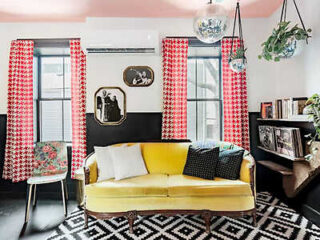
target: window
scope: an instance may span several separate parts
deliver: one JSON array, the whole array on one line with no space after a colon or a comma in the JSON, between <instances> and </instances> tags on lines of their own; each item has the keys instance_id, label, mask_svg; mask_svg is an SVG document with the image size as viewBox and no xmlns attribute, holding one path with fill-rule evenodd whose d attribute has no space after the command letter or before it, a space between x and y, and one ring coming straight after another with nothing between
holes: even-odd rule
<instances>
[{"instance_id":1,"label":"window","mask_svg":"<svg viewBox=\"0 0 320 240\"><path fill-rule=\"evenodd\" d=\"M71 76L70 55L39 55L34 57L34 117L34 125L37 130L35 131L35 141L59 141L72 142L71 110Z\"/></svg>"},{"instance_id":2,"label":"window","mask_svg":"<svg viewBox=\"0 0 320 240\"><path fill-rule=\"evenodd\" d=\"M188 138L193 141L216 140L222 140L222 107L221 84L221 59L220 46L199 46L199 43L194 46L189 41L188 66L188 82L187 86L188 90L187 95L187 125L188 127L187 132Z\"/></svg>"}]
</instances>

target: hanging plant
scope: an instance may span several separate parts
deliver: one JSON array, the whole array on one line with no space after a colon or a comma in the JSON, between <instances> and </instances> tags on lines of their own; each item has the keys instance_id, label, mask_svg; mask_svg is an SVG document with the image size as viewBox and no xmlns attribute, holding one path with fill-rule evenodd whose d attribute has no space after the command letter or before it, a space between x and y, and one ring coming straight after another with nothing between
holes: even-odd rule
<instances>
[{"instance_id":1,"label":"hanging plant","mask_svg":"<svg viewBox=\"0 0 320 240\"><path fill-rule=\"evenodd\" d=\"M245 59L246 57L245 58L245 53L247 50L247 48L238 48L235 53L231 53L230 59L232 60L239 59Z\"/></svg>"},{"instance_id":2,"label":"hanging plant","mask_svg":"<svg viewBox=\"0 0 320 240\"><path fill-rule=\"evenodd\" d=\"M290 21L286 21L287 5L287 0L284 0L283 2L280 20L277 27L273 29L271 36L261 45L263 47L262 52L258 57L259 59L263 58L268 61L274 60L276 62L280 61L281 58L289 58L297 55L301 52L304 45L304 41L308 42L309 34L312 30L310 29L306 29L297 6L295 0L293 0L294 5L296 10L299 17L302 28L298 27L298 24L297 24L290 28Z\"/></svg>"},{"instance_id":3,"label":"hanging plant","mask_svg":"<svg viewBox=\"0 0 320 240\"><path fill-rule=\"evenodd\" d=\"M311 154L308 154L305 158L309 161L313 159L313 156L320 150L316 147L312 147L312 143L319 139L320 135L320 95L318 94L314 94L314 95L310 97L306 103L308 106L307 105L307 110L309 117L313 120L313 124L315 129L315 134L309 134L304 137L309 138L309 140L307 144L311 149Z\"/></svg>"},{"instance_id":4,"label":"hanging plant","mask_svg":"<svg viewBox=\"0 0 320 240\"><path fill-rule=\"evenodd\" d=\"M268 61L273 60L276 62L280 61L281 58L286 58L291 57L298 54L299 50L301 50L302 46L300 41L307 40L309 37L308 33L311 33L312 29L304 30L303 28L299 28L298 25L293 26L295 27L289 28L290 22L280 22L277 28L273 29L272 35L268 38L266 42L262 43L262 54L258 56L259 60L263 58Z\"/></svg>"},{"instance_id":5,"label":"hanging plant","mask_svg":"<svg viewBox=\"0 0 320 240\"><path fill-rule=\"evenodd\" d=\"M245 70L247 62L246 55L245 57L246 48L244 48L241 19L240 12L240 5L238 1L237 3L235 13L233 28L233 33L231 45L231 48L229 56L229 65L231 69L235 72L239 73ZM235 31L237 19L238 19L239 25L239 34L240 46L234 52L233 46L234 38L236 38L235 35Z\"/></svg>"}]
</instances>

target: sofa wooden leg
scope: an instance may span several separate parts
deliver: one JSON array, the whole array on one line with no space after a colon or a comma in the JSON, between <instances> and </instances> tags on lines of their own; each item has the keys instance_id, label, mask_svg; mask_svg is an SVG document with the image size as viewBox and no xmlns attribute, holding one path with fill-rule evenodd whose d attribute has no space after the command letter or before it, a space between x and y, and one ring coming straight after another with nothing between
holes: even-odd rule
<instances>
[{"instance_id":1,"label":"sofa wooden leg","mask_svg":"<svg viewBox=\"0 0 320 240\"><path fill-rule=\"evenodd\" d=\"M206 228L206 232L209 233L210 233L211 219L211 215L210 211L203 211L203 213L201 215L205 222Z\"/></svg>"},{"instance_id":2,"label":"sofa wooden leg","mask_svg":"<svg viewBox=\"0 0 320 240\"><path fill-rule=\"evenodd\" d=\"M257 218L256 220L257 216L256 212L255 211L252 215L253 221L253 226L256 227L257 227Z\"/></svg>"},{"instance_id":3,"label":"sofa wooden leg","mask_svg":"<svg viewBox=\"0 0 320 240\"><path fill-rule=\"evenodd\" d=\"M132 235L133 232L133 229L134 221L137 217L137 212L135 211L129 211L126 217L127 217L129 225L129 231Z\"/></svg>"},{"instance_id":4,"label":"sofa wooden leg","mask_svg":"<svg viewBox=\"0 0 320 240\"><path fill-rule=\"evenodd\" d=\"M84 229L88 228L88 213L87 215L86 210L84 210Z\"/></svg>"}]
</instances>

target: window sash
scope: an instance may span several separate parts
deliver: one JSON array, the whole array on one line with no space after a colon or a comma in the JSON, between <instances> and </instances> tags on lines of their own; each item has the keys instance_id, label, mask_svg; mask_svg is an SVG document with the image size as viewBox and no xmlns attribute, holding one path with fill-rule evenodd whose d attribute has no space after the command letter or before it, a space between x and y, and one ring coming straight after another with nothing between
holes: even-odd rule
<instances>
[{"instance_id":1,"label":"window sash","mask_svg":"<svg viewBox=\"0 0 320 240\"><path fill-rule=\"evenodd\" d=\"M36 106L36 119L37 117L36 126L37 129L36 134L37 132L35 141L38 142L42 141L43 137L43 133L41 124L43 119L41 105L42 102L59 101L61 101L62 107L61 113L62 123L62 134L61 132L62 137L61 141L63 141L70 144L72 143L72 135L71 137L71 141L66 141L65 138L65 124L66 126L64 119L66 118L65 114L65 110L64 107L66 102L70 102L71 105L71 97L66 97L66 61L67 58L70 58L70 55L41 55L39 56L35 56L37 60L37 80L36 78L37 83L37 87L38 89L36 98L34 99ZM63 91L62 97L42 97L42 90L41 85L42 81L41 76L42 78L42 61L40 61L44 58L54 58L52 57L59 58L63 58L62 64L63 85ZM69 63L70 65L70 60Z\"/></svg>"},{"instance_id":2,"label":"window sash","mask_svg":"<svg viewBox=\"0 0 320 240\"><path fill-rule=\"evenodd\" d=\"M224 139L223 138L223 110L222 89L222 62L221 55L217 56L189 56L188 59L194 59L195 61L195 65L196 71L195 69L196 74L194 75L195 79L195 96L193 97L189 97L187 98L187 102L194 102L196 105L196 117L195 115L196 121L195 125L196 127L196 139L197 141L199 136L198 121L199 115L198 107L198 103L203 102L213 102L211 103L217 102L219 107L220 121L220 128L219 126L220 140ZM219 66L218 82L219 86L218 96L213 98L204 98L198 97L198 89L197 91L198 85L198 78L197 69L198 65L197 60L202 60L204 59L208 60L213 59L218 60ZM205 119L208 120L208 118Z\"/></svg>"}]
</instances>

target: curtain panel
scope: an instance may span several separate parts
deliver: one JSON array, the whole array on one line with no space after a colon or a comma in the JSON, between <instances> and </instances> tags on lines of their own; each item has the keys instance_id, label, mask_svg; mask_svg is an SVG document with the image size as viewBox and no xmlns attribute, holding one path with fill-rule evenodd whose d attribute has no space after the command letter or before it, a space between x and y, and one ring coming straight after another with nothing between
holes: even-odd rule
<instances>
[{"instance_id":1,"label":"curtain panel","mask_svg":"<svg viewBox=\"0 0 320 240\"><path fill-rule=\"evenodd\" d=\"M224 141L233 143L247 150L250 150L249 137L248 111L247 92L246 71L239 73L232 71L228 63L232 42L232 38L223 38L221 45L222 56L222 60L223 94L223 102L224 124ZM238 47L240 47L240 39L233 39L233 47L234 53Z\"/></svg>"},{"instance_id":2,"label":"curtain panel","mask_svg":"<svg viewBox=\"0 0 320 240\"><path fill-rule=\"evenodd\" d=\"M84 53L81 49L80 40L70 40L70 47L71 69L71 96L72 118L72 160L71 175L74 179L75 171L83 166L86 156L86 57Z\"/></svg>"},{"instance_id":3,"label":"curtain panel","mask_svg":"<svg viewBox=\"0 0 320 240\"><path fill-rule=\"evenodd\" d=\"M7 130L5 154L3 173L2 177L5 179L9 179L13 182L17 182L27 180L32 174L34 158L33 151L33 55L34 41L24 40L13 40L11 44L9 60L8 83L8 96L7 119Z\"/></svg>"},{"instance_id":4,"label":"curtain panel","mask_svg":"<svg viewBox=\"0 0 320 240\"><path fill-rule=\"evenodd\" d=\"M163 59L163 106L162 129L162 139L187 139L187 66L188 44L188 39L165 38L162 43Z\"/></svg>"}]
</instances>

